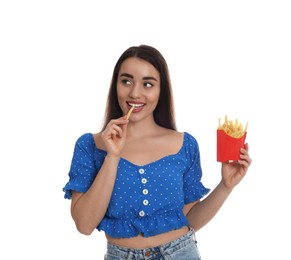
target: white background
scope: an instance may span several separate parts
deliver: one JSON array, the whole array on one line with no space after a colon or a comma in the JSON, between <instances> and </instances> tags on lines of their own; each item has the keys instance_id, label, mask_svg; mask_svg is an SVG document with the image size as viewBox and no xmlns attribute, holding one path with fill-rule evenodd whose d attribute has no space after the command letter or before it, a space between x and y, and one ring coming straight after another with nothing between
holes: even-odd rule
<instances>
[{"instance_id":1,"label":"white background","mask_svg":"<svg viewBox=\"0 0 291 260\"><path fill-rule=\"evenodd\" d=\"M133 45L148 44L158 48L167 60L172 78L177 120L179 131L187 131L196 137L200 145L205 186L213 189L220 180L220 164L216 162L216 131L218 118L227 115L231 119L238 118L242 123L249 122L247 141L249 145L253 163L246 177L234 191L217 215L209 224L197 233L198 245L204 259L238 260L243 259L290 259L290 173L290 123L291 21L289 1L248 0L242 1L133 1L127 0L117 1L66 1L62 0L40 1L4 1L0 3L0 110L1 115L0 156L1 163L0 214L1 259L103 259L106 243L103 233L96 231L90 236L84 236L77 232L70 215L70 201L64 199L62 189L66 182L75 141L83 133L100 131L111 74L116 61L123 51Z\"/></svg>"}]
</instances>

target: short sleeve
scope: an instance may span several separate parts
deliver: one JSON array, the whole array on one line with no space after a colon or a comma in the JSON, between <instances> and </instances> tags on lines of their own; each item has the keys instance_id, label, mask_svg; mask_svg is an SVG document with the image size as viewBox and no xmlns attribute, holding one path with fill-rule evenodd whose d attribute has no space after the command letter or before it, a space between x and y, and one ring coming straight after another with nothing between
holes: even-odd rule
<instances>
[{"instance_id":1,"label":"short sleeve","mask_svg":"<svg viewBox=\"0 0 291 260\"><path fill-rule=\"evenodd\" d=\"M184 203L187 204L196 201L200 199L209 193L210 189L204 187L204 186L201 181L202 176L202 172L200 160L200 155L198 143L194 137L188 134L187 151L187 159L189 164L189 168L188 169L184 174L184 180L183 184L184 190Z\"/></svg>"},{"instance_id":2,"label":"short sleeve","mask_svg":"<svg viewBox=\"0 0 291 260\"><path fill-rule=\"evenodd\" d=\"M96 169L94 161L94 148L93 144L94 144L91 134L85 134L78 138L75 144L73 156L71 163L69 174L69 180L64 187L63 190L65 193L64 198L71 199L72 193L73 190L79 192L85 192L88 190L96 176Z\"/></svg>"}]
</instances>

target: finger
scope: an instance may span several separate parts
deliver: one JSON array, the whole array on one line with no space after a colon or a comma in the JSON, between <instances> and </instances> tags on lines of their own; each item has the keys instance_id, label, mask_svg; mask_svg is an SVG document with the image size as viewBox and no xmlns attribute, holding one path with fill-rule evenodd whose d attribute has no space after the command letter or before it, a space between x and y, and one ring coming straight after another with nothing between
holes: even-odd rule
<instances>
[{"instance_id":1,"label":"finger","mask_svg":"<svg viewBox=\"0 0 291 260\"><path fill-rule=\"evenodd\" d=\"M123 135L123 130L120 126L116 125L112 125L111 128L115 133L116 138L118 135L118 137L122 137Z\"/></svg>"},{"instance_id":2,"label":"finger","mask_svg":"<svg viewBox=\"0 0 291 260\"><path fill-rule=\"evenodd\" d=\"M239 164L247 169L249 167L249 163L245 160L238 160L238 164Z\"/></svg>"},{"instance_id":3,"label":"finger","mask_svg":"<svg viewBox=\"0 0 291 260\"><path fill-rule=\"evenodd\" d=\"M120 135L122 131L119 126L115 125L112 125L110 129L111 133L114 134L115 138L117 136L121 136Z\"/></svg>"},{"instance_id":4,"label":"finger","mask_svg":"<svg viewBox=\"0 0 291 260\"><path fill-rule=\"evenodd\" d=\"M238 161L238 163L247 167L249 167L252 161L249 157L243 157L242 155L241 160Z\"/></svg>"},{"instance_id":5,"label":"finger","mask_svg":"<svg viewBox=\"0 0 291 260\"><path fill-rule=\"evenodd\" d=\"M249 166L252 162L252 160L249 155L241 155L241 159L242 159L248 162Z\"/></svg>"},{"instance_id":6,"label":"finger","mask_svg":"<svg viewBox=\"0 0 291 260\"><path fill-rule=\"evenodd\" d=\"M124 116L120 118L119 118L121 123L119 124L125 125L123 124L128 124L129 120L128 120L126 115Z\"/></svg>"},{"instance_id":7,"label":"finger","mask_svg":"<svg viewBox=\"0 0 291 260\"><path fill-rule=\"evenodd\" d=\"M114 124L118 125L127 124L128 122L128 118L127 120L126 116L124 116L117 119L114 119L110 120L110 123L109 121L108 125L112 125Z\"/></svg>"},{"instance_id":8,"label":"finger","mask_svg":"<svg viewBox=\"0 0 291 260\"><path fill-rule=\"evenodd\" d=\"M252 160L248 154L241 154L240 157L241 161L240 159L241 162L246 162L249 166L251 164Z\"/></svg>"},{"instance_id":9,"label":"finger","mask_svg":"<svg viewBox=\"0 0 291 260\"><path fill-rule=\"evenodd\" d=\"M110 129L105 130L102 134L103 139L112 139L116 137L118 134L118 130L117 132L114 128L110 128Z\"/></svg>"},{"instance_id":10,"label":"finger","mask_svg":"<svg viewBox=\"0 0 291 260\"><path fill-rule=\"evenodd\" d=\"M247 143L244 144L244 149L247 151L249 151L249 144Z\"/></svg>"},{"instance_id":11,"label":"finger","mask_svg":"<svg viewBox=\"0 0 291 260\"><path fill-rule=\"evenodd\" d=\"M251 159L248 152L249 148L248 144L246 142L245 147L246 148L241 148L241 151L240 158L249 162L250 163L251 163Z\"/></svg>"},{"instance_id":12,"label":"finger","mask_svg":"<svg viewBox=\"0 0 291 260\"><path fill-rule=\"evenodd\" d=\"M244 155L248 155L249 154L247 149L243 148L241 148L240 151L240 153Z\"/></svg>"}]
</instances>

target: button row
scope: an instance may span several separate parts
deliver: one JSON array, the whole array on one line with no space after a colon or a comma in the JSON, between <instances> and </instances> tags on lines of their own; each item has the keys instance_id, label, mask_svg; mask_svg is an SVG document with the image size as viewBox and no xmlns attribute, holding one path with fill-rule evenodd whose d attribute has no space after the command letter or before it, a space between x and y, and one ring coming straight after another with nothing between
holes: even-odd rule
<instances>
[{"instance_id":1,"label":"button row","mask_svg":"<svg viewBox=\"0 0 291 260\"><path fill-rule=\"evenodd\" d=\"M147 195L149 193L148 189L143 189L142 191L143 195ZM139 213L140 218L141 217L144 217L145 215L145 213L142 209ZM146 184L148 182L146 178L142 178L141 181L142 184ZM149 204L149 201L146 199L143 200L143 205L146 206ZM139 173L142 174L146 173L145 172L145 170L143 169L139 169Z\"/></svg>"}]
</instances>

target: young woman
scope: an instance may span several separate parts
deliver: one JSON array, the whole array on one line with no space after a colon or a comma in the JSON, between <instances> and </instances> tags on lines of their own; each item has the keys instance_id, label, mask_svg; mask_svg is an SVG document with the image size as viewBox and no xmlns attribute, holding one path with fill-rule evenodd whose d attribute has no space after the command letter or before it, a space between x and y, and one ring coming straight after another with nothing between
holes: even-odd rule
<instances>
[{"instance_id":1,"label":"young woman","mask_svg":"<svg viewBox=\"0 0 291 260\"><path fill-rule=\"evenodd\" d=\"M192 260L201 259L195 238L195 233L213 218L236 185L243 179L251 163L251 159L248 153L248 144L241 152L240 161L222 163L222 180L211 193L201 182L202 173L198 143L192 135L186 132L177 132L175 122L170 79L167 64L160 52L151 46L142 45L128 48L120 57L114 69L108 97L104 126L100 133L86 133L79 137L76 144L69 174L70 179L64 188L66 198L71 199L71 213L79 232L89 235L96 229L104 231L108 242L105 258L109 260L128 259L167 259ZM134 109L128 120L126 115L134 105Z\"/></svg>"}]
</instances>

